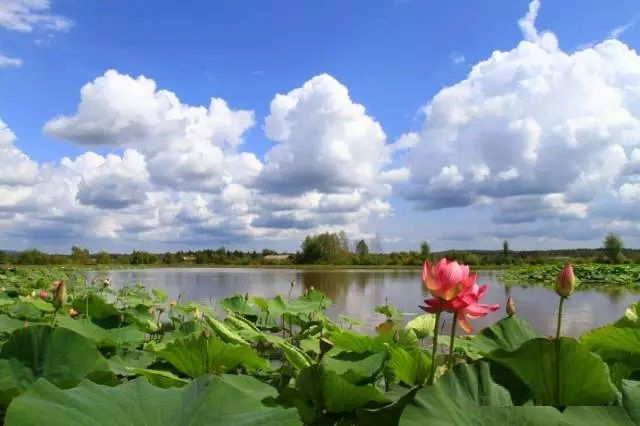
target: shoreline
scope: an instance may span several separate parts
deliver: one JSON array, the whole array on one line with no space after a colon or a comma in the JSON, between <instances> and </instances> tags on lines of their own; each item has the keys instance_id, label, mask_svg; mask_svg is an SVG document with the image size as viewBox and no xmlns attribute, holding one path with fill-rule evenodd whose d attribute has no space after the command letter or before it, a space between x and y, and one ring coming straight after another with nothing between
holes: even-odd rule
<instances>
[{"instance_id":1,"label":"shoreline","mask_svg":"<svg viewBox=\"0 0 640 426\"><path fill-rule=\"evenodd\" d=\"M317 273L343 272L350 273L378 272L383 273L407 273L418 276L421 272L421 266L391 265L339 265L313 264L309 265L291 264L244 265L234 264L230 265L208 264L150 264L144 265L116 264L106 265L0 265L0 281L2 281L2 269L15 268L17 274L23 275L22 279L43 280L55 281L61 279L74 280L82 276L87 280L89 275L100 275L110 271L175 270L198 270L215 269L269 271L295 271ZM579 284L575 291L592 290L601 292L629 291L640 294L640 265L618 265L576 264L576 271ZM560 264L532 265L511 265L480 265L471 267L472 272L488 272L496 274L495 280L506 286L530 287L542 287L553 290Z\"/></svg>"},{"instance_id":2,"label":"shoreline","mask_svg":"<svg viewBox=\"0 0 640 426\"><path fill-rule=\"evenodd\" d=\"M421 271L422 265L409 266L405 265L339 265L317 264L250 264L246 265L236 264L148 264L144 265L122 264L101 264L99 265L5 265L5 267L26 268L43 268L77 270L116 270L159 269L270 269L285 270L289 269L302 270L318 270L331 271L366 270ZM473 270L482 271L499 270L503 270L515 267L514 266L494 265L482 265L470 267Z\"/></svg>"}]
</instances>

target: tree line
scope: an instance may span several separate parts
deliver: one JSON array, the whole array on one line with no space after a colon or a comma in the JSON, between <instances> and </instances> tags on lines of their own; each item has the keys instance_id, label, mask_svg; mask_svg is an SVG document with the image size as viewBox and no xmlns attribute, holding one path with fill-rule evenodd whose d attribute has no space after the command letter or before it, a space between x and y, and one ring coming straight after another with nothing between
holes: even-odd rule
<instances>
[{"instance_id":1,"label":"tree line","mask_svg":"<svg viewBox=\"0 0 640 426\"><path fill-rule=\"evenodd\" d=\"M37 249L21 251L0 251L0 264L37 265L236 265L243 266L281 264L316 265L407 266L420 266L424 260L446 257L451 260L457 260L473 266L497 266L527 264L540 264L570 260L574 263L631 263L640 264L640 249L626 249L620 236L612 233L605 235L601 249L526 250L512 250L507 240L503 242L501 250L451 250L432 253L428 241L423 241L416 250L383 252L379 235L368 241L361 239L351 241L345 232L332 233L326 232L305 237L296 253L280 253L271 249L256 251L229 250L223 247L217 249L181 250L175 252L155 253L139 250L124 254L101 251L93 253L79 246L73 246L69 254L49 254Z\"/></svg>"}]
</instances>

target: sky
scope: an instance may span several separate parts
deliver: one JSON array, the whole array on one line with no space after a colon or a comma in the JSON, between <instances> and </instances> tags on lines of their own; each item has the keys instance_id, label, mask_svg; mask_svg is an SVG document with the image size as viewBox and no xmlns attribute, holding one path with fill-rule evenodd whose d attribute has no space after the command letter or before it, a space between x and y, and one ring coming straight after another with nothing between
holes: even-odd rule
<instances>
[{"instance_id":1,"label":"sky","mask_svg":"<svg viewBox=\"0 0 640 426\"><path fill-rule=\"evenodd\" d=\"M640 5L634 0L503 1L363 0L110 1L102 0L0 0L0 248L68 252L72 245L116 251L213 248L297 250L305 235L345 230L352 241L380 236L383 251L417 249L424 239L435 249L500 249L505 238L513 250L598 247L607 232L619 233L628 247L640 247L640 55Z\"/></svg>"}]
</instances>

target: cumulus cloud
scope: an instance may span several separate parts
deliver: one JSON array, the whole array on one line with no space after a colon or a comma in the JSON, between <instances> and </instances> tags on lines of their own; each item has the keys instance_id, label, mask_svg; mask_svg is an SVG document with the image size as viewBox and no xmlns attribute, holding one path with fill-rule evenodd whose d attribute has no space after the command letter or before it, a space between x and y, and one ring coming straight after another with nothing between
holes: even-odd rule
<instances>
[{"instance_id":1,"label":"cumulus cloud","mask_svg":"<svg viewBox=\"0 0 640 426\"><path fill-rule=\"evenodd\" d=\"M300 87L285 94L277 94L270 104L270 114L266 117L264 125L265 135L275 143L265 156L265 163L256 181L262 211L258 220L265 226L280 228L300 227L310 229L325 225L342 225L361 222L371 215L383 216L392 213L391 205L384 200L391 192L391 183L408 179L408 169L390 167L394 152L411 147L411 135L393 144L387 144L387 138L380 124L366 113L365 107L351 100L347 87L325 73L312 78Z\"/></svg>"},{"instance_id":2,"label":"cumulus cloud","mask_svg":"<svg viewBox=\"0 0 640 426\"><path fill-rule=\"evenodd\" d=\"M331 76L324 74L307 81L301 88L295 89L285 95L276 95L271 104L270 114L265 120L265 134L276 143L266 155L266 164L260 175L260 185L269 192L297 195L314 190L331 193L350 189L354 187L374 187L380 171L389 161L390 152L386 142L386 136L379 123L366 114L364 106L353 102L349 96L348 89Z\"/></svg>"},{"instance_id":3,"label":"cumulus cloud","mask_svg":"<svg viewBox=\"0 0 640 426\"><path fill-rule=\"evenodd\" d=\"M261 166L256 157L249 153L238 154L234 149L242 143L244 133L254 124L253 111L231 110L223 99L212 98L208 107L184 105L174 93L167 90L159 90L153 80L143 76L133 77L109 70L102 76L82 87L80 101L76 114L56 117L45 124L44 133L54 138L69 141L88 147L117 147L136 150L144 155L150 178L158 185L177 190L199 190L219 192L227 181L233 180L232 173L238 171L245 176L256 174Z\"/></svg>"},{"instance_id":4,"label":"cumulus cloud","mask_svg":"<svg viewBox=\"0 0 640 426\"><path fill-rule=\"evenodd\" d=\"M532 1L525 16L518 21L524 39L511 51L496 51L487 59L473 66L465 79L438 92L423 109L425 116L424 126L409 158L410 183L400 191L421 209L432 210L485 204L492 210L494 223L515 224L538 222L530 232L542 234L550 223L581 222L598 216L606 203L610 215L616 215L614 204L636 199L640 152L640 55L620 41L608 39L588 48L569 53L560 49L556 36L552 32L538 30L535 23L540 7L540 1Z\"/></svg>"},{"instance_id":5,"label":"cumulus cloud","mask_svg":"<svg viewBox=\"0 0 640 426\"><path fill-rule=\"evenodd\" d=\"M232 109L223 99L212 98L207 106L186 105L171 91L157 87L155 81L145 76L132 76L109 70L82 87L76 111L55 117L45 123L42 131L51 138L76 144L89 150L75 158L64 158L54 164L37 164L17 148L15 134L0 121L0 159L12 165L0 171L0 189L13 195L0 206L0 214L13 214L14 227L10 234L17 238L90 238L135 243L230 244L257 239L300 239L305 233L346 228L354 237L362 232L359 226L373 215L384 216L393 212L386 198L391 194L391 184L409 179L408 168L390 168L394 153L412 146L412 136L388 145L381 127L361 106L351 100L346 87L328 75L318 75L285 95L276 95L264 123L265 133L274 143L262 159L245 148L245 133L254 125L254 111ZM94 153L91 148L113 151L105 155ZM28 221L31 230L22 229Z\"/></svg>"}]
</instances>

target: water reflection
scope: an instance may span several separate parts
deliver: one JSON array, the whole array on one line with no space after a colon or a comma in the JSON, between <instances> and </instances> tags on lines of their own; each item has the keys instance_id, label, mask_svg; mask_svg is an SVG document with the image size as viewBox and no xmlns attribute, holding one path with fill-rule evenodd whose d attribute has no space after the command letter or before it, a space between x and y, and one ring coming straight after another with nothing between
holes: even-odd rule
<instances>
[{"instance_id":1,"label":"water reflection","mask_svg":"<svg viewBox=\"0 0 640 426\"><path fill-rule=\"evenodd\" d=\"M331 315L343 314L355 317L367 322L370 328L381 320L380 315L374 313L372 308L387 301L411 317L419 313L418 305L428 296L421 283L419 270L411 271L351 270L347 271L258 269L179 269L113 271L109 274L114 286L140 283L167 291L171 298L176 298L181 292L188 299L209 303L211 298L224 298L236 292L257 296L270 297L276 294L287 294L293 281L292 296L299 296L304 290L313 287L326 293L334 302L330 310ZM483 303L501 303L502 309L484 318L471 322L476 331L504 316L504 307L507 297L511 296L516 303L517 315L530 323L536 330L547 335L554 333L558 302L558 298L553 290L537 287L505 286L497 282L497 273L493 271L480 271L478 279L479 284L487 283L490 287ZM563 325L563 334L576 336L592 328L614 321L622 315L627 306L637 300L638 296L622 291L607 293L590 291L576 293L565 302ZM450 325L450 318L444 316L447 321L446 330Z\"/></svg>"}]
</instances>

